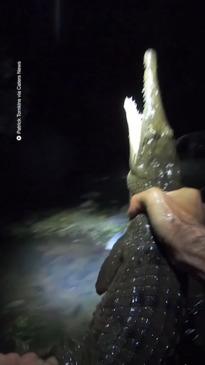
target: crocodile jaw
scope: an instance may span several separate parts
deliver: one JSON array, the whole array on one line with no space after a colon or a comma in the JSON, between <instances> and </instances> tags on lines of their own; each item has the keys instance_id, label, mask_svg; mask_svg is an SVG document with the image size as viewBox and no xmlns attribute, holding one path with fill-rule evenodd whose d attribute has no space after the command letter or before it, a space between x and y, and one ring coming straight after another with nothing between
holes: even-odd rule
<instances>
[{"instance_id":1,"label":"crocodile jaw","mask_svg":"<svg viewBox=\"0 0 205 365\"><path fill-rule=\"evenodd\" d=\"M140 145L141 135L142 126L143 120L143 114L140 113L137 108L137 105L133 99L131 98L126 97L125 100L124 104L124 108L126 112L129 134L130 154L130 160L134 163L132 164L136 164L137 160L137 157Z\"/></svg>"},{"instance_id":2,"label":"crocodile jaw","mask_svg":"<svg viewBox=\"0 0 205 365\"><path fill-rule=\"evenodd\" d=\"M151 119L153 124L155 124L154 128L157 128L156 119L158 119L158 124L160 124L159 119L164 121L166 118L163 107L161 99L157 76L157 59L156 52L152 49L150 49L145 52L144 59L144 83L142 92L144 104L143 113L138 110L136 102L131 98L125 97L124 107L126 114L128 126L129 135L130 151L130 160L132 165L136 165L138 152L140 147L140 143L142 143L142 126L145 127L146 122L150 122ZM162 128L165 126L159 126Z\"/></svg>"},{"instance_id":3,"label":"crocodile jaw","mask_svg":"<svg viewBox=\"0 0 205 365\"><path fill-rule=\"evenodd\" d=\"M126 114L129 134L130 154L130 171L128 175L128 188L131 195L155 185L162 187L164 189L172 185L166 173L171 165L173 176L176 175L175 166L176 158L175 148L173 138L173 132L167 120L161 98L157 75L157 56L154 50L150 49L145 52L144 59L144 82L142 94L143 94L144 106L142 114L138 109L137 105L132 98L125 98L124 107ZM159 175L163 177L159 180Z\"/></svg>"}]
</instances>

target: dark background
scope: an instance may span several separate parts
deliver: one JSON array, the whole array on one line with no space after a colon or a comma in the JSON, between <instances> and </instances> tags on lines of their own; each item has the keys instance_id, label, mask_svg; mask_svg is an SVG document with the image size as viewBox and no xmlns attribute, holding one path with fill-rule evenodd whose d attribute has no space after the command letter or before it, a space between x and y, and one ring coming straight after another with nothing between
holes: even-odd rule
<instances>
[{"instance_id":1,"label":"dark background","mask_svg":"<svg viewBox=\"0 0 205 365\"><path fill-rule=\"evenodd\" d=\"M106 174L123 169L128 170L128 144L127 127L123 108L124 96L134 96L142 107L141 93L143 70L143 55L146 49L150 47L157 49L159 66L159 77L164 104L171 125L177 137L190 132L204 130L204 13L201 2L161 1L101 1L31 0L9 1L1 3L0 22L1 32L0 57L0 148L1 182L0 202L5 216L13 211L25 211L29 206L54 205L60 201L68 201L83 188L85 176ZM22 142L16 142L16 64L19 59L22 63L23 118L22 125Z\"/></svg>"}]
</instances>

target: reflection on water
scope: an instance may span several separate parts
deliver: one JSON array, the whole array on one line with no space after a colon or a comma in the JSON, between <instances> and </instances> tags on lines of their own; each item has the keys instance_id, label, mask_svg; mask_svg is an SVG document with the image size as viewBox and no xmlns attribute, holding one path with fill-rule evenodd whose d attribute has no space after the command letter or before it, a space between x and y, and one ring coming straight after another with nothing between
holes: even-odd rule
<instances>
[{"instance_id":1,"label":"reflection on water","mask_svg":"<svg viewBox=\"0 0 205 365\"><path fill-rule=\"evenodd\" d=\"M79 204L74 207L61 210L50 210L42 215L32 214L23 221L9 226L8 230L9 238L4 244L4 251L1 258L0 279L3 294L0 299L1 345L0 351L12 351L16 346L19 351L29 349L47 351L57 340L66 335L79 340L85 332L92 315L94 309L100 298L95 291L95 284L98 272L101 265L108 253L107 243L113 242L125 229L127 222L126 212L127 207L116 201L109 202L108 206L100 203L101 195L100 191L92 191L80 197Z\"/></svg>"}]
</instances>

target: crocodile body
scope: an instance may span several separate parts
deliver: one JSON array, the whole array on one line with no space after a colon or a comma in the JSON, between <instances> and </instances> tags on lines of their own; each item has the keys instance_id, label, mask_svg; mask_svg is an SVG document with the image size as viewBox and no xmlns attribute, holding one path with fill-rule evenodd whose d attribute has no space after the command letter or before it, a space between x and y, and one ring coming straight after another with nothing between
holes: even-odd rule
<instances>
[{"instance_id":1,"label":"crocodile body","mask_svg":"<svg viewBox=\"0 0 205 365\"><path fill-rule=\"evenodd\" d=\"M61 349L55 353L61 365L76 365L149 365L166 364L167 359L174 350L179 339L184 303L184 292L182 282L162 251L153 233L146 214L141 214L131 221L126 232L116 243L101 268L96 285L96 289L99 294L104 294L101 301L94 312L90 327L81 345L74 345L69 348ZM180 177L172 131L167 122L161 100L157 77L157 64L156 55L153 50L148 50L145 54L144 95L145 102L143 114L138 113L135 103L131 100L126 99L125 106L128 121L130 145L130 172L128 176L128 188L131 195L153 186L158 186L165 190L180 188ZM137 119L139 124L134 126L129 113ZM140 136L136 136L136 130L140 131ZM131 112L127 109L131 106ZM137 138L137 145L134 144Z\"/></svg>"}]
</instances>

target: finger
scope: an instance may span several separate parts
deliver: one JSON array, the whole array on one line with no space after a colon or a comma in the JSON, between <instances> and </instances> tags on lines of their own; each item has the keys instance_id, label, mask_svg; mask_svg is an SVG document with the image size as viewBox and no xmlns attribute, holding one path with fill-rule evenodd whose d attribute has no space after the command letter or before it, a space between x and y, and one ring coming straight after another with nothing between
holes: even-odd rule
<instances>
[{"instance_id":1,"label":"finger","mask_svg":"<svg viewBox=\"0 0 205 365\"><path fill-rule=\"evenodd\" d=\"M109 255L105 260L101 267L96 283L96 291L98 294L102 294L106 291L113 280L118 270L122 263L123 259L123 252L122 243L121 245L122 240L120 238L115 245L113 247Z\"/></svg>"},{"instance_id":2,"label":"finger","mask_svg":"<svg viewBox=\"0 0 205 365\"><path fill-rule=\"evenodd\" d=\"M5 355L1 354L0 355L0 365L5 365Z\"/></svg>"},{"instance_id":3,"label":"finger","mask_svg":"<svg viewBox=\"0 0 205 365\"><path fill-rule=\"evenodd\" d=\"M6 360L6 356L2 354L0 354L0 365L7 365L8 364Z\"/></svg>"},{"instance_id":4,"label":"finger","mask_svg":"<svg viewBox=\"0 0 205 365\"><path fill-rule=\"evenodd\" d=\"M40 359L37 355L37 354L30 352L32 353L27 353L23 355L22 354L21 361L20 365L39 365L43 364L43 360Z\"/></svg>"},{"instance_id":5,"label":"finger","mask_svg":"<svg viewBox=\"0 0 205 365\"><path fill-rule=\"evenodd\" d=\"M129 216L132 218L138 214L146 211L149 210L150 214L153 210L154 207L154 210L157 204L159 206L164 198L164 193L160 188L156 187L153 187L140 193L135 195L131 198L130 205L128 211Z\"/></svg>"},{"instance_id":6,"label":"finger","mask_svg":"<svg viewBox=\"0 0 205 365\"><path fill-rule=\"evenodd\" d=\"M50 358L46 359L45 364L48 365L58 365L58 362L56 358L52 356L53 357L48 357Z\"/></svg>"},{"instance_id":7,"label":"finger","mask_svg":"<svg viewBox=\"0 0 205 365\"><path fill-rule=\"evenodd\" d=\"M14 353L10 353L5 355L1 354L0 357L0 365L20 365L20 356L18 354Z\"/></svg>"},{"instance_id":8,"label":"finger","mask_svg":"<svg viewBox=\"0 0 205 365\"><path fill-rule=\"evenodd\" d=\"M144 193L138 193L140 194L136 194L131 198L130 203L128 210L128 214L130 218L132 218L143 211L144 209L144 207L142 199L142 194Z\"/></svg>"}]
</instances>

